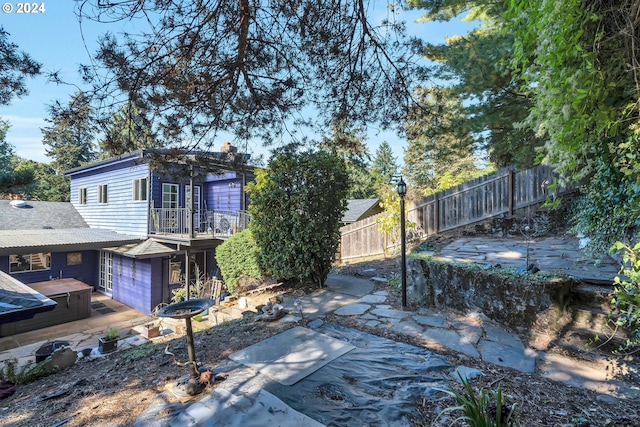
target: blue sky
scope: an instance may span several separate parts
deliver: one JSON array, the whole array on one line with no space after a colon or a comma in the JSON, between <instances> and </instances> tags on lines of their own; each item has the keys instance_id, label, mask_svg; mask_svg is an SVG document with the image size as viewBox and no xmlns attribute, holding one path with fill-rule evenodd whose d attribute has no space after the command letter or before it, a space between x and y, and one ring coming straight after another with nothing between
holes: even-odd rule
<instances>
[{"instance_id":1,"label":"blue sky","mask_svg":"<svg viewBox=\"0 0 640 427\"><path fill-rule=\"evenodd\" d=\"M99 35L106 31L116 33L122 28L122 24L98 24L85 21L81 27L74 13L75 2L68 0L49 0L38 4L44 3L45 13L29 14L16 14L17 2L8 1L14 7L11 13L0 12L0 25L10 34L9 40L42 64L44 72L57 71L64 80L80 82L77 76L78 65L90 63L89 53L95 51ZM72 86L60 86L47 82L44 76L28 80L29 95L20 99L14 98L10 105L0 107L0 117L10 122L11 127L7 135L7 141L14 146L17 155L27 159L48 163L51 159L46 157L40 129L48 124L43 120L48 116L46 105L51 104L57 99L64 103L68 101L70 95L78 89ZM441 42L449 35L464 34L472 28L472 24L456 20L448 23L415 23L421 13L413 11L403 13L400 18L407 21L409 32L431 42ZM390 132L369 135L368 144L372 156L382 140L390 143L399 164L402 163L403 152L406 142ZM249 150L253 149L257 153L266 153L258 144L249 142Z\"/></svg>"}]
</instances>

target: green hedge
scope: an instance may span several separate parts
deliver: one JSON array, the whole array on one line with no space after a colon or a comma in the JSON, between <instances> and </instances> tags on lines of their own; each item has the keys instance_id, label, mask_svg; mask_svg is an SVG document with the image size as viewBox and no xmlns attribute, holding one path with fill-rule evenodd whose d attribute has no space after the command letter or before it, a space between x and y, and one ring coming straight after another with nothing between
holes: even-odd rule
<instances>
[{"instance_id":1,"label":"green hedge","mask_svg":"<svg viewBox=\"0 0 640 427\"><path fill-rule=\"evenodd\" d=\"M264 275L262 270L259 265L260 251L253 236L251 230L247 229L239 233L233 235L217 248L215 257L229 293L237 295L236 289L239 280L244 276L256 279L261 279Z\"/></svg>"}]
</instances>

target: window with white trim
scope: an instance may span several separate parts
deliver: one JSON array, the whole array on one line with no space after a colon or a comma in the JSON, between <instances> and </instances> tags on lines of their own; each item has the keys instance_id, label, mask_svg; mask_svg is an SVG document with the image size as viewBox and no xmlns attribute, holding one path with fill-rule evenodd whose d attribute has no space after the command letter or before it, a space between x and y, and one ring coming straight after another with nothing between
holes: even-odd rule
<instances>
[{"instance_id":1,"label":"window with white trim","mask_svg":"<svg viewBox=\"0 0 640 427\"><path fill-rule=\"evenodd\" d=\"M87 203L87 189L86 187L82 187L78 189L78 204L81 205L86 205Z\"/></svg>"},{"instance_id":2,"label":"window with white trim","mask_svg":"<svg viewBox=\"0 0 640 427\"><path fill-rule=\"evenodd\" d=\"M51 257L51 252L45 253L34 253L18 255L10 255L9 258L10 264L9 269L10 273L13 273L27 271L46 270L50 269Z\"/></svg>"},{"instance_id":3,"label":"window with white trim","mask_svg":"<svg viewBox=\"0 0 640 427\"><path fill-rule=\"evenodd\" d=\"M98 191L98 203L101 204L106 204L108 200L108 185L106 184L101 184L103 185L98 185L97 189Z\"/></svg>"},{"instance_id":4,"label":"window with white trim","mask_svg":"<svg viewBox=\"0 0 640 427\"><path fill-rule=\"evenodd\" d=\"M147 178L133 179L133 201L147 201Z\"/></svg>"}]
</instances>

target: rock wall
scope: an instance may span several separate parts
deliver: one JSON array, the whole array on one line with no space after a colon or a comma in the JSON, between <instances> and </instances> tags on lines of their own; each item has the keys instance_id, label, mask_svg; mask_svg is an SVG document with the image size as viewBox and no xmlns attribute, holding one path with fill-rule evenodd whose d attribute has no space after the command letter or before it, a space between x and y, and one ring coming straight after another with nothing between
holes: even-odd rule
<instances>
[{"instance_id":1,"label":"rock wall","mask_svg":"<svg viewBox=\"0 0 640 427\"><path fill-rule=\"evenodd\" d=\"M479 311L489 318L520 332L531 332L532 337L543 333L550 336L564 327L570 320L567 310L571 293L571 279L555 279L547 281L531 280L531 277L502 273L497 270L485 270L475 265L463 265L440 261L409 258L407 268L408 275L407 286L407 295L409 299L423 306L441 309L454 309L462 312Z\"/></svg>"}]
</instances>

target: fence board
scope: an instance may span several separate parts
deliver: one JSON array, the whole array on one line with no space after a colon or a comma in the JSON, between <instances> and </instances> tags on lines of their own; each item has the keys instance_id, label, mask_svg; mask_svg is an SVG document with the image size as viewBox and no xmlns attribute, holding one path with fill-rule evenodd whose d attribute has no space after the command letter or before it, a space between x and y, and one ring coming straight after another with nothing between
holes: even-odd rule
<instances>
[{"instance_id":1,"label":"fence board","mask_svg":"<svg viewBox=\"0 0 640 427\"><path fill-rule=\"evenodd\" d=\"M467 225L518 209L541 203L550 195L549 186L558 176L550 166L541 165L531 169L515 172L507 169L503 169L418 200L409 207L407 216L409 220L416 223L417 229L410 234L416 237L426 237ZM341 251L340 258L343 260L384 254L386 250L396 245L389 245L384 235L379 231L377 221L379 214L341 228ZM555 192L558 196L571 189L567 186L558 186Z\"/></svg>"}]
</instances>

